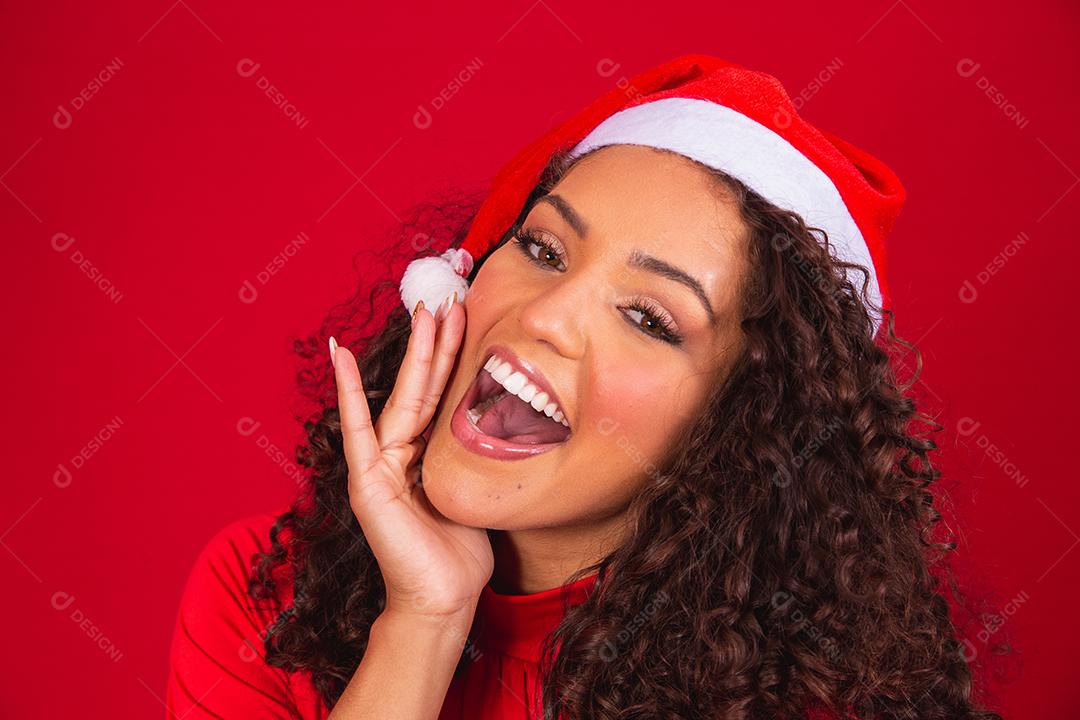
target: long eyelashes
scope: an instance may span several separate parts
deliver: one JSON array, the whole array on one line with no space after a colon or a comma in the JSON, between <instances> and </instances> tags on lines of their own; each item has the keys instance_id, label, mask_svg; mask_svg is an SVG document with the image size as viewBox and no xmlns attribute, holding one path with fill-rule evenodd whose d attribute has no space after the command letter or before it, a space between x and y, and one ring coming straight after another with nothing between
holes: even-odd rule
<instances>
[{"instance_id":1,"label":"long eyelashes","mask_svg":"<svg viewBox=\"0 0 1080 720\"><path fill-rule=\"evenodd\" d=\"M668 319L664 311L650 301L644 298L635 298L625 309L641 313L644 318L651 318L653 322L652 327L658 330L659 334L648 332L640 322L633 322L634 326L640 328L645 334L677 346L682 342L682 338L676 330L672 321Z\"/></svg>"},{"instance_id":2,"label":"long eyelashes","mask_svg":"<svg viewBox=\"0 0 1080 720\"><path fill-rule=\"evenodd\" d=\"M562 264L562 257L555 246L534 230L519 228L514 236L515 243L528 259L537 264L557 270L561 269L551 265L538 256L545 252L549 253ZM530 245L536 245L543 249L535 256L529 248Z\"/></svg>"},{"instance_id":3,"label":"long eyelashes","mask_svg":"<svg viewBox=\"0 0 1080 720\"><path fill-rule=\"evenodd\" d=\"M628 322L648 337L673 345L680 345L684 340L675 327L674 323L664 311L647 298L635 298L624 308L641 313L643 319L647 319L652 324L647 327L627 316ZM519 228L513 236L515 244L530 262L548 269L564 271L565 265L563 258L557 247L533 229ZM535 255L530 247L535 245L541 249ZM561 268L548 261L556 261Z\"/></svg>"}]
</instances>

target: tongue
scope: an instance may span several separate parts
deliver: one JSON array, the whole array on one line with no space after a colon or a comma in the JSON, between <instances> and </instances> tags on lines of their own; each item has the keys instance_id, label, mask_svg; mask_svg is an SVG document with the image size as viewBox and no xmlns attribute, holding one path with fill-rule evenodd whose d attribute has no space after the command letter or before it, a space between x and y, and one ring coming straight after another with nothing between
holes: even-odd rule
<instances>
[{"instance_id":1,"label":"tongue","mask_svg":"<svg viewBox=\"0 0 1080 720\"><path fill-rule=\"evenodd\" d=\"M554 421L543 413L535 411L530 405L506 391L484 414L477 423L480 430L485 434L512 442L526 444L556 443L565 440L569 435L569 430L562 424Z\"/></svg>"}]
</instances>

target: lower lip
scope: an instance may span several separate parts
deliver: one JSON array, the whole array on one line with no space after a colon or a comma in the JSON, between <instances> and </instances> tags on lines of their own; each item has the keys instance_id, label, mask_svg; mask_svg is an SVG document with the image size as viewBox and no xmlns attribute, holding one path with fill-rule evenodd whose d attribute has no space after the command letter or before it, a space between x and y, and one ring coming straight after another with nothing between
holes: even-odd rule
<instances>
[{"instance_id":1,"label":"lower lip","mask_svg":"<svg viewBox=\"0 0 1080 720\"><path fill-rule=\"evenodd\" d=\"M525 444L514 443L482 433L467 416L467 410L475 404L478 387L475 381L468 389L452 415L451 422L451 430L454 436L469 450L479 455L500 460L516 460L530 458L550 451L565 444L569 438L559 443Z\"/></svg>"}]
</instances>

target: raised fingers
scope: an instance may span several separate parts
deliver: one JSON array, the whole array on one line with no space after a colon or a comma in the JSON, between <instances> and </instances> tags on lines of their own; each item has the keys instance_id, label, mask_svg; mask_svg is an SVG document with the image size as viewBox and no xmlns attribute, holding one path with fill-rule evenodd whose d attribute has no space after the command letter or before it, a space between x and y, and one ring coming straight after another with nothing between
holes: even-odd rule
<instances>
[{"instance_id":1,"label":"raised fingers","mask_svg":"<svg viewBox=\"0 0 1080 720\"><path fill-rule=\"evenodd\" d=\"M381 452L374 430L358 367L353 355L347 348L338 346L332 337L330 342L335 371L335 378L338 394L338 404L345 456L351 474L355 473L359 476L366 472L380 460Z\"/></svg>"},{"instance_id":2,"label":"raised fingers","mask_svg":"<svg viewBox=\"0 0 1080 720\"><path fill-rule=\"evenodd\" d=\"M456 292L453 303L439 326L433 360L419 420L425 428L436 408L445 389L448 377L456 360L465 325L464 305L456 299Z\"/></svg>"},{"instance_id":3,"label":"raised fingers","mask_svg":"<svg viewBox=\"0 0 1080 720\"><path fill-rule=\"evenodd\" d=\"M424 406L424 400L433 357L433 342L436 329L432 313L426 308L418 305L406 351L393 388L385 406L376 422L376 431L382 447L408 444L424 428L419 423L420 413Z\"/></svg>"}]
</instances>

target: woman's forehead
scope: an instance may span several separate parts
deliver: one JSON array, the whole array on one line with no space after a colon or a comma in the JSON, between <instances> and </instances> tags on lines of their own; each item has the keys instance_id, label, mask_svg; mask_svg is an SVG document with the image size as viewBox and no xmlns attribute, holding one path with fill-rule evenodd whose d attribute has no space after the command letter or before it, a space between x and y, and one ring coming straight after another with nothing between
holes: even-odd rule
<instances>
[{"instance_id":1,"label":"woman's forehead","mask_svg":"<svg viewBox=\"0 0 1080 720\"><path fill-rule=\"evenodd\" d=\"M621 236L634 238L640 242L661 242L670 238L707 240L719 236L737 236L746 229L737 205L716 179L691 160L678 155L640 146L618 145L603 148L583 159L569 170L551 190L575 209L589 227L602 234L604 230L618 231Z\"/></svg>"}]
</instances>

